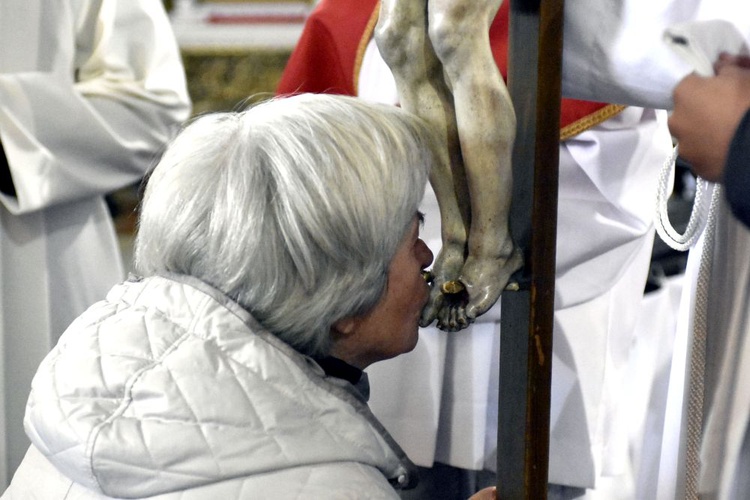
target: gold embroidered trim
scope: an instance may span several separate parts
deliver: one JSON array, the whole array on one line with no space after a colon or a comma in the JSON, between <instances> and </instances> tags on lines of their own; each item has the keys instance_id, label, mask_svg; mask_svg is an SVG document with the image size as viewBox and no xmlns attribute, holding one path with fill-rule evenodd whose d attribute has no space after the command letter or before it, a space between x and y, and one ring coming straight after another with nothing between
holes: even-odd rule
<instances>
[{"instance_id":1,"label":"gold embroidered trim","mask_svg":"<svg viewBox=\"0 0 750 500\"><path fill-rule=\"evenodd\" d=\"M624 110L627 106L619 105L609 104L595 112L584 117L562 128L560 132L560 141L564 141L573 137L597 125L618 114Z\"/></svg>"},{"instance_id":2,"label":"gold embroidered trim","mask_svg":"<svg viewBox=\"0 0 750 500\"><path fill-rule=\"evenodd\" d=\"M380 2L378 1L375 6L366 27L358 46L354 66L353 82L355 95L358 95L358 84L360 72L365 52L379 17L380 6Z\"/></svg>"}]
</instances>

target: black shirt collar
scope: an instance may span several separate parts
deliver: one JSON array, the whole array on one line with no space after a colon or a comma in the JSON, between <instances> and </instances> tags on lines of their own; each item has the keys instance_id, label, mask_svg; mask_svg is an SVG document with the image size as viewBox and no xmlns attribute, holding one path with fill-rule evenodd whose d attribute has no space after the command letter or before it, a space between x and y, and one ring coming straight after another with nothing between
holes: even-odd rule
<instances>
[{"instance_id":1,"label":"black shirt collar","mask_svg":"<svg viewBox=\"0 0 750 500\"><path fill-rule=\"evenodd\" d=\"M327 357L316 359L317 362L328 376L330 376L346 380L356 386L362 377L363 371L358 368L353 366L338 358L327 356Z\"/></svg>"}]
</instances>

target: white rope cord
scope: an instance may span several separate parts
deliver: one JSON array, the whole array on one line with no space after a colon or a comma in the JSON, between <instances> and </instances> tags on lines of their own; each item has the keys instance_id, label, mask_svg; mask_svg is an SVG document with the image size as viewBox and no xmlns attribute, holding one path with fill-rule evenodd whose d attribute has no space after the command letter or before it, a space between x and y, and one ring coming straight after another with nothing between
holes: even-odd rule
<instances>
[{"instance_id":1,"label":"white rope cord","mask_svg":"<svg viewBox=\"0 0 750 500\"><path fill-rule=\"evenodd\" d=\"M708 291L712 267L715 233L716 213L721 195L721 188L698 177L692 211L684 233L678 233L671 224L668 213L668 202L678 151L676 146L660 172L657 196L657 213L655 223L656 231L664 242L674 250L685 251L693 247L705 230L703 246L697 278L694 317L687 384L687 408L685 474L685 498L689 500L698 500L698 485L700 473L700 450L702 438L703 421L705 362L707 326L706 318L708 303Z\"/></svg>"},{"instance_id":2,"label":"white rope cord","mask_svg":"<svg viewBox=\"0 0 750 500\"><path fill-rule=\"evenodd\" d=\"M693 207L685 232L681 234L673 227L669 219L668 208L668 200L672 187L670 181L673 177L674 169L679 149L675 146L672 153L663 165L660 173L657 194L657 211L655 223L656 230L661 239L670 247L679 251L686 251L695 244L705 228L714 188L713 184L698 178L697 182Z\"/></svg>"},{"instance_id":3,"label":"white rope cord","mask_svg":"<svg viewBox=\"0 0 750 500\"><path fill-rule=\"evenodd\" d=\"M717 184L714 188L707 219L706 227L696 286L695 309L688 381L688 395L685 468L686 466L686 500L698 500L698 485L700 473L700 453L703 431L705 359L707 335L707 324L708 294L714 254L716 215L721 194L721 189Z\"/></svg>"}]
</instances>

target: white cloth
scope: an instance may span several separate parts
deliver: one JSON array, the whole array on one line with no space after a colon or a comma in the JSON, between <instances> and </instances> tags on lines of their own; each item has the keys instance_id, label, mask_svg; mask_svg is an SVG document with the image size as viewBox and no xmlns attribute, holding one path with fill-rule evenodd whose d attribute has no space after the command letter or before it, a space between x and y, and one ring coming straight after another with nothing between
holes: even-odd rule
<instances>
[{"instance_id":1,"label":"white cloth","mask_svg":"<svg viewBox=\"0 0 750 500\"><path fill-rule=\"evenodd\" d=\"M714 255L708 292L707 317L707 342L703 433L699 490L706 499L741 500L748 498L747 468L750 458L747 433L750 415L750 386L747 382L750 349L750 231L732 216L726 202L722 198L717 212L715 237L713 249ZM684 292L670 377L661 458L658 465L659 479L656 499L684 499L685 479L684 455L686 447L689 362L691 349L698 269L705 242L702 238L691 252L686 275L686 288Z\"/></svg>"},{"instance_id":2,"label":"white cloth","mask_svg":"<svg viewBox=\"0 0 750 500\"><path fill-rule=\"evenodd\" d=\"M750 3L733 0L619 0L604 2L597 0L577 0L565 2L565 16L562 83L564 95L568 97L664 109L672 109L672 89L685 76L693 71L693 66L663 42L664 31L675 25L690 21L713 20L727 20L746 38L750 38Z\"/></svg>"},{"instance_id":3,"label":"white cloth","mask_svg":"<svg viewBox=\"0 0 750 500\"><path fill-rule=\"evenodd\" d=\"M73 0L50 2L40 0L3 0L0 4L0 137L9 165L18 198L0 195L0 437L0 487L4 487L29 444L21 425L33 371L70 322L124 276L117 243L103 194L138 181L179 123L189 116L189 101L179 53L162 3L149 0Z\"/></svg>"},{"instance_id":4,"label":"white cloth","mask_svg":"<svg viewBox=\"0 0 750 500\"><path fill-rule=\"evenodd\" d=\"M731 0L661 0L654 2L618 2L616 7L593 0L566 2L565 51L563 72L564 92L568 96L670 108L674 85L694 69L704 74L719 50L742 51L750 44L750 3ZM702 452L702 475L699 487L707 498L734 499L747 498L749 460L747 375L744 370L750 321L748 317L748 252L750 244L747 234L722 206L716 223L717 237L715 244L710 294L706 390L704 402L704 436ZM687 394L685 380L692 337L697 271L703 244L702 238L691 251L674 347L661 451L656 498L663 500L684 498L684 461ZM674 46L659 42L666 29L673 29L678 33L690 23L710 21L688 30L690 45L701 53L673 51Z\"/></svg>"},{"instance_id":5,"label":"white cloth","mask_svg":"<svg viewBox=\"0 0 750 500\"><path fill-rule=\"evenodd\" d=\"M600 477L626 471L628 424L619 404L651 254L654 231L652 222L659 170L672 148L664 114L638 108L628 108L617 116L561 144L557 264L549 482L582 487L594 487ZM429 466L436 461L467 469L495 468L499 324L499 305L465 331L449 335L432 328L423 329L414 352L370 367L371 408L418 465ZM390 73L371 42L365 54L360 75L359 97L395 103L397 96ZM429 221L422 233L434 252L440 249L439 218L435 196L429 189L423 208Z\"/></svg>"},{"instance_id":6,"label":"white cloth","mask_svg":"<svg viewBox=\"0 0 750 500\"><path fill-rule=\"evenodd\" d=\"M750 230L733 217L726 201L722 200L718 218L713 252L716 257L713 262L708 298L707 335L707 383L709 397L706 401L710 408L705 421L701 455L702 465L700 491L723 499L742 500L750 497L750 491L739 487L743 482L747 486L748 464L750 457L747 434L750 422L750 305Z\"/></svg>"},{"instance_id":7,"label":"white cloth","mask_svg":"<svg viewBox=\"0 0 750 500\"><path fill-rule=\"evenodd\" d=\"M399 499L392 484L408 484L415 468L370 412L364 398L350 383L326 375L318 365L260 327L250 314L218 291L195 279L176 276L152 277L115 286L104 300L91 307L70 326L35 375L25 423L33 445L2 499L122 498L195 499Z\"/></svg>"},{"instance_id":8,"label":"white cloth","mask_svg":"<svg viewBox=\"0 0 750 500\"><path fill-rule=\"evenodd\" d=\"M628 495L618 497L626 499L658 499L657 493L662 440L665 421L669 378L680 307L686 275L680 274L663 280L659 289L646 294L642 303L631 357L626 375L627 382L623 396L624 417L631 422L629 435L632 473L635 480ZM605 500L616 497L612 495L599 497Z\"/></svg>"}]
</instances>

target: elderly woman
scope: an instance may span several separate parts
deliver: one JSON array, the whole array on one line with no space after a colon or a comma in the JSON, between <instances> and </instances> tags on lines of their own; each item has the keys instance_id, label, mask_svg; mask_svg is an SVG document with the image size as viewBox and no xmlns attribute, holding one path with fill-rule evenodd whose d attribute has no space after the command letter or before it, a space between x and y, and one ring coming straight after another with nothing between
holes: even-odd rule
<instances>
[{"instance_id":1,"label":"elderly woman","mask_svg":"<svg viewBox=\"0 0 750 500\"><path fill-rule=\"evenodd\" d=\"M419 316L430 290L421 273L434 258L419 236L419 205L436 152L433 135L418 118L394 107L368 104L348 97L302 95L258 104L242 112L212 114L196 119L176 138L150 176L143 201L136 247L136 263L143 276L120 284L73 323L37 371L27 409L25 427L33 443L4 498L141 498L178 499L235 498L399 498L395 490L415 484L414 466L367 408L367 380L362 370L370 364L411 350L416 345Z\"/></svg>"}]
</instances>

